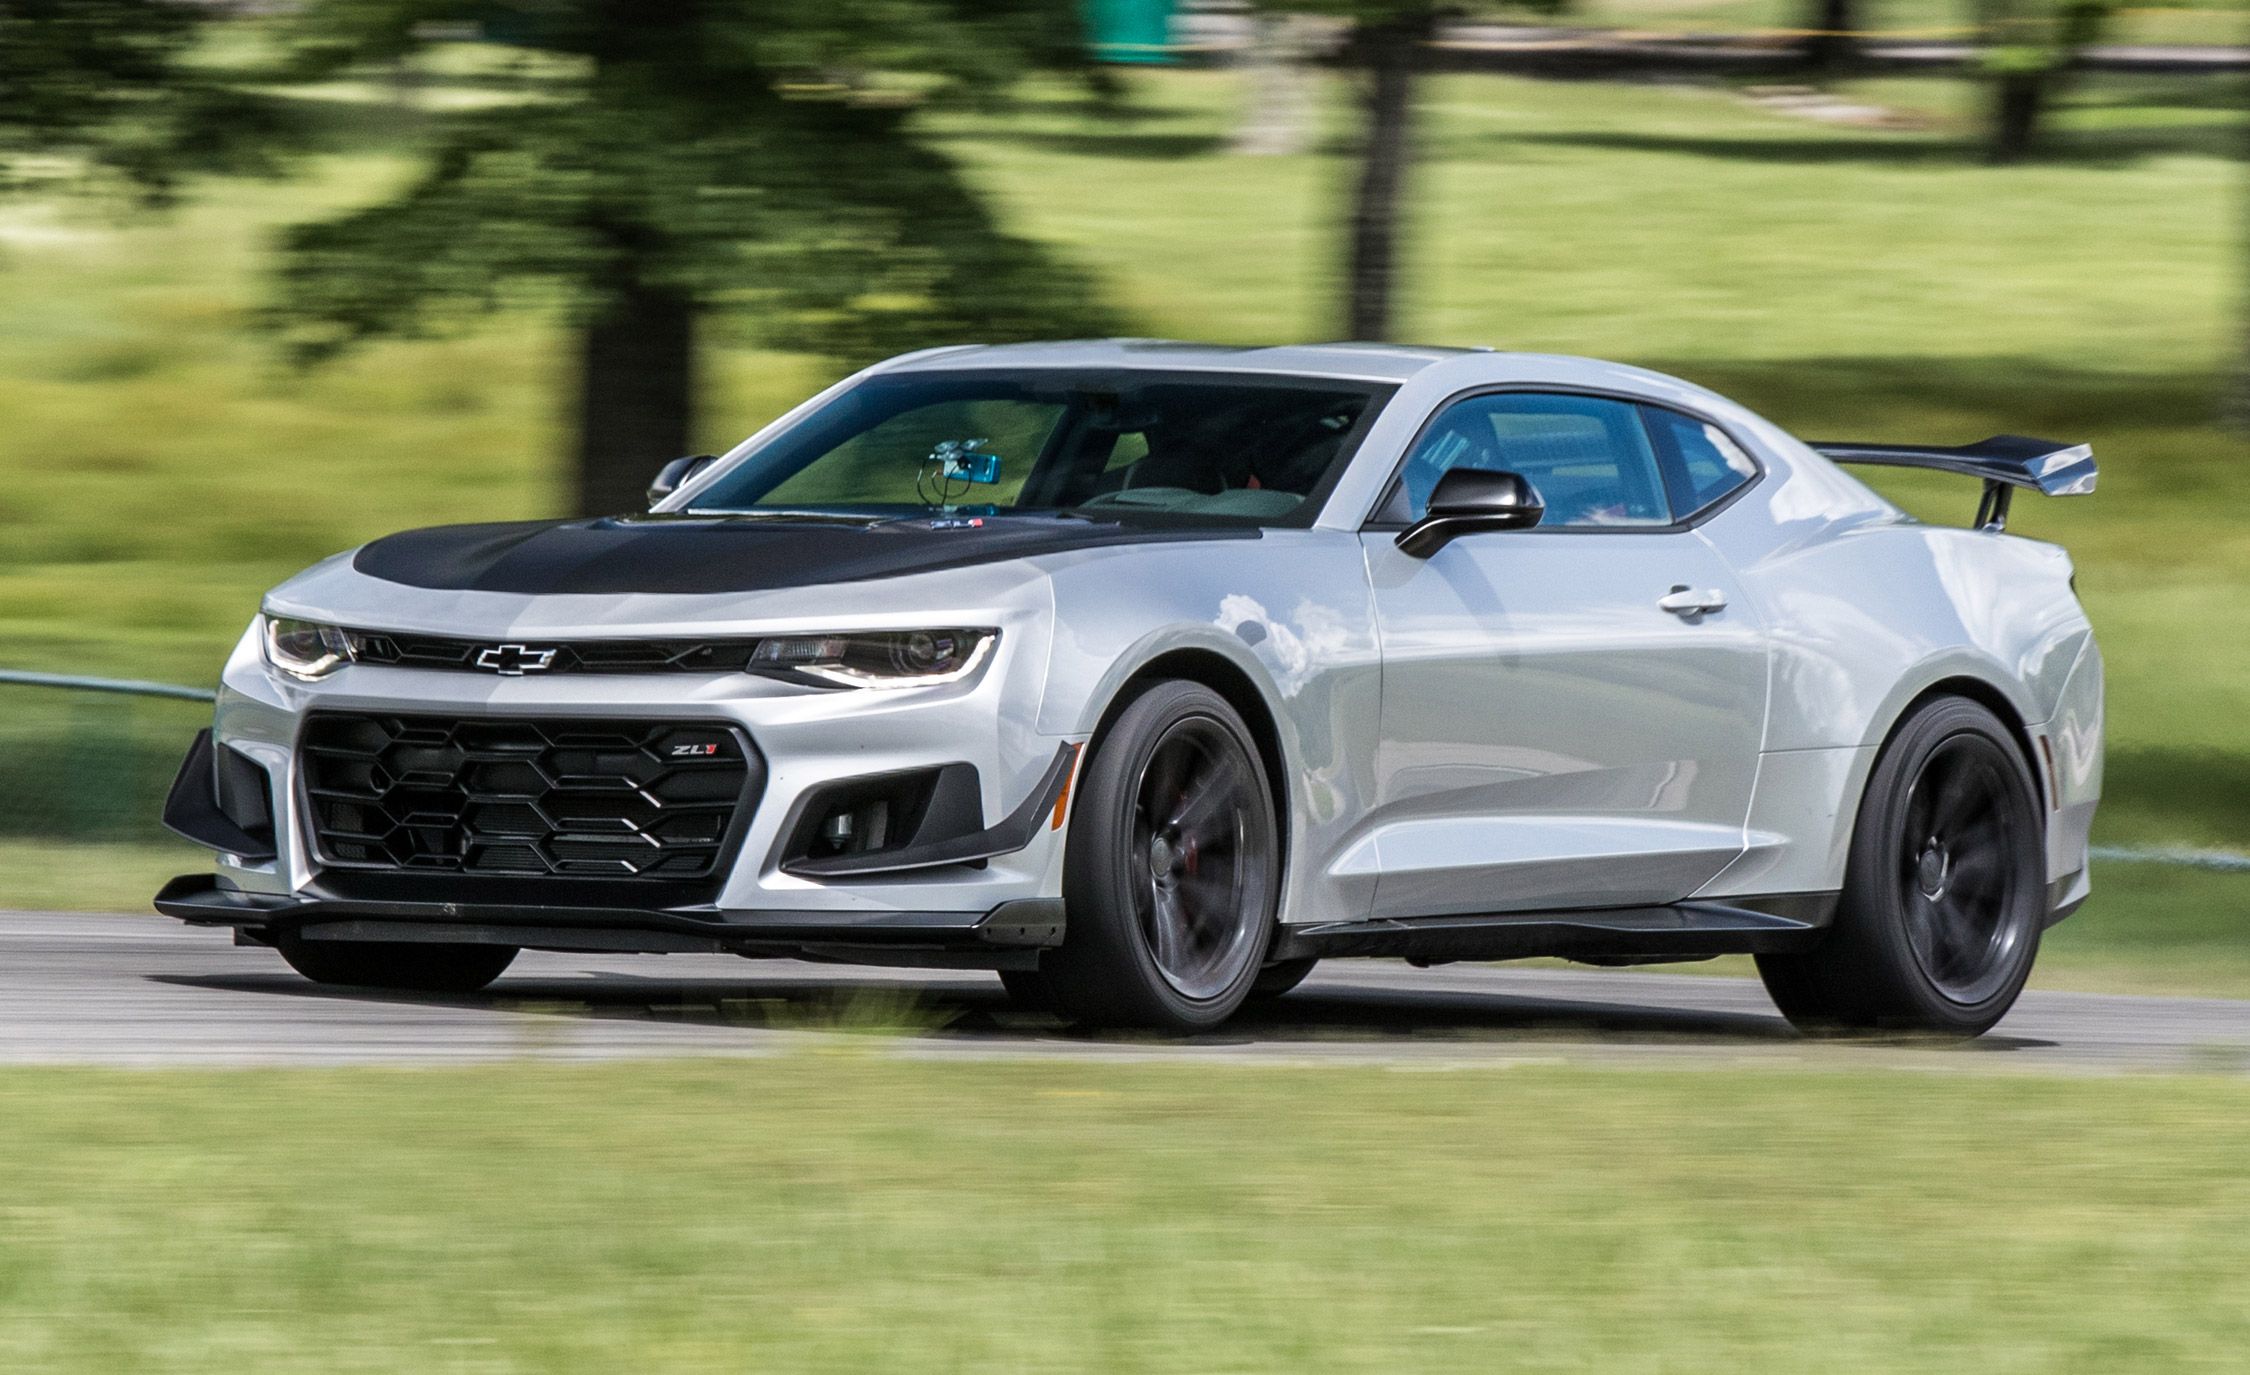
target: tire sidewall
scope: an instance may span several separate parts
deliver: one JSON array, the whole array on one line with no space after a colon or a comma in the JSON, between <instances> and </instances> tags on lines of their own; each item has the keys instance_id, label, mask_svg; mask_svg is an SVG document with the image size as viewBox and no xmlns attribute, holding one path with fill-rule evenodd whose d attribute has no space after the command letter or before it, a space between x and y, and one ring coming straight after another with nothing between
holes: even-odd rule
<instances>
[{"instance_id":1,"label":"tire sidewall","mask_svg":"<svg viewBox=\"0 0 2250 1375\"><path fill-rule=\"evenodd\" d=\"M1255 999L1269 999L1282 997L1300 985L1310 974L1319 962L1313 956L1267 963L1253 983L1251 997Z\"/></svg>"},{"instance_id":2,"label":"tire sidewall","mask_svg":"<svg viewBox=\"0 0 2250 1375\"><path fill-rule=\"evenodd\" d=\"M1272 937L1281 889L1279 818L1259 749L1239 714L1217 693L1194 682L1168 681L1153 685L1130 701L1095 747L1070 818L1065 863L1066 936L1056 972L1083 993L1095 966L1105 967L1112 989L1090 1009L1099 1019L1191 1030L1214 1028L1241 1006L1261 973ZM1168 982L1138 928L1138 908L1129 858L1139 783L1160 740L1175 725L1198 717L1215 723L1241 752L1256 786L1251 790L1264 836L1265 893L1251 956L1227 988L1207 999L1189 999Z\"/></svg>"},{"instance_id":3,"label":"tire sidewall","mask_svg":"<svg viewBox=\"0 0 2250 1375\"><path fill-rule=\"evenodd\" d=\"M1911 1009L1908 1016L1883 1018L1936 1029L1973 1033L1989 1028L2008 1011L2022 991L2035 960L2043 921L2045 858L2045 817L2034 776L2007 728L1989 709L1963 698L1937 698L1917 708L1899 727L1878 761L1861 804L1849 856L1838 934L1866 947L1868 978L1884 986L1891 1006ZM1927 761L1945 744L1967 734L1995 744L2031 833L2008 858L2019 866L2014 901L2024 908L2012 917L2024 926L2008 975L1993 992L1975 1003L1958 1002L1933 981L1913 947L1904 916L1907 897L1898 860L1905 838L1909 793Z\"/></svg>"}]
</instances>

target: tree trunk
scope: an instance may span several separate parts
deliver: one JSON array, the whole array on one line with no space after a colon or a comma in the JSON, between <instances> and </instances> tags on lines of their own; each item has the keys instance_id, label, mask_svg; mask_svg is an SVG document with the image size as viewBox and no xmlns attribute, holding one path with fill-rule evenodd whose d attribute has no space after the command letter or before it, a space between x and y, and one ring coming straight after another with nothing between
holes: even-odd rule
<instances>
[{"instance_id":1,"label":"tree trunk","mask_svg":"<svg viewBox=\"0 0 2250 1375\"><path fill-rule=\"evenodd\" d=\"M584 327L581 344L574 507L582 515L620 514L645 510L647 485L664 463L690 453L694 400L694 303L684 292L650 284L634 275L620 281Z\"/></svg>"},{"instance_id":2,"label":"tree trunk","mask_svg":"<svg viewBox=\"0 0 2250 1375\"><path fill-rule=\"evenodd\" d=\"M646 488L663 464L690 452L695 393L695 297L662 277L669 246L661 230L627 205L592 206L583 229L599 252L598 263L581 284L587 314L581 333L572 503L580 515L621 514L646 510ZM590 0L582 7L594 26L588 49L593 57L592 100L597 109L632 110L652 83L682 79L681 55L696 41L701 0Z\"/></svg>"},{"instance_id":3,"label":"tree trunk","mask_svg":"<svg viewBox=\"0 0 2250 1375\"><path fill-rule=\"evenodd\" d=\"M1832 73L1857 55L1858 0L1811 0L1807 14L1806 32L1799 50L1802 63L1809 72Z\"/></svg>"},{"instance_id":4,"label":"tree trunk","mask_svg":"<svg viewBox=\"0 0 2250 1375\"><path fill-rule=\"evenodd\" d=\"M1387 340L1394 328L1396 278L1404 186L1410 163L1414 85L1423 45L1433 25L1433 13L1423 10L1362 28L1358 36L1359 56L1368 68L1364 101L1365 129L1351 211L1347 268L1346 336L1353 340Z\"/></svg>"},{"instance_id":5,"label":"tree trunk","mask_svg":"<svg viewBox=\"0 0 2250 1375\"><path fill-rule=\"evenodd\" d=\"M1987 161L1995 165L2008 165L2022 162L2033 150L2044 109L2050 72L2041 68L2004 71L1994 81L1992 132Z\"/></svg>"}]
</instances>

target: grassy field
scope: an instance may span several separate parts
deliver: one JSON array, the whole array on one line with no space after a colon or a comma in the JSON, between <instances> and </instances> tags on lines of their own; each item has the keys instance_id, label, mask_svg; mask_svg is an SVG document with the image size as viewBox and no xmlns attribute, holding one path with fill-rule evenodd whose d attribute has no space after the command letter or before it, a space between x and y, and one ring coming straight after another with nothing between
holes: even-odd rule
<instances>
[{"instance_id":1,"label":"grassy field","mask_svg":"<svg viewBox=\"0 0 2250 1375\"><path fill-rule=\"evenodd\" d=\"M1250 1370L1898 1372L2233 1369L2250 1335L2249 1085L2217 1079L2040 1079L1994 1076L1201 1068L904 1062L868 1049L719 1064L405 1072L0 1072L0 1367L27 1374L274 1371L568 1372Z\"/></svg>"},{"instance_id":2,"label":"grassy field","mask_svg":"<svg viewBox=\"0 0 2250 1375\"><path fill-rule=\"evenodd\" d=\"M2074 91L2049 162L2001 171L1975 162L1976 88L1938 81L1869 83L1851 91L1916 116L1908 132L1836 128L1783 117L1718 86L1568 85L1463 77L1432 82L1402 332L1426 340L1620 356L1717 385L1808 434L1956 442L2004 430L2093 440L2103 459L2103 491L2090 501L2019 503L2016 529L2069 546L2109 659L2111 764L2102 841L2250 847L2250 525L2239 517L2247 447L2210 424L2237 329L2242 148L2231 87L2095 79ZM114 225L88 206L18 199L0 207L0 665L209 682L264 588L313 559L402 525L536 514L556 507L567 360L553 320L526 309L466 337L387 344L310 375L288 371L249 322L274 229L377 193L401 174L417 115L336 92L337 149L291 183L218 183L175 218ZM1146 333L1245 341L1331 335L1331 216L1341 193L1340 131L1304 157L1246 159L1225 149L1240 86L1229 73L1141 75L1123 115L1053 91L1003 115L949 116L938 130L1022 230L1072 253ZM31 902L41 848L66 837L137 841L197 713L154 704L112 733L109 710L0 689L1 901ZM2103 898L2118 929L2203 932L2223 963L2250 961L2236 879L2120 871ZM702 443L723 445L834 373L834 364L724 345L711 358ZM1917 511L1960 520L1974 497L1959 482L1892 484ZM66 785L88 760L135 780L107 800ZM2217 904L2180 921L2176 902Z\"/></svg>"},{"instance_id":3,"label":"grassy field","mask_svg":"<svg viewBox=\"0 0 2250 1375\"><path fill-rule=\"evenodd\" d=\"M1817 8L1810 0L1584 0L1551 19L1529 20L1657 33L1750 32L1780 37L1805 31ZM2106 42L2153 44L2239 44L2250 40L2250 15L2237 0L2204 0L2197 4L2117 6L2105 34ZM1956 0L1863 0L1857 22L1861 32L1877 37L1970 41L1976 36L1976 6Z\"/></svg>"}]
</instances>

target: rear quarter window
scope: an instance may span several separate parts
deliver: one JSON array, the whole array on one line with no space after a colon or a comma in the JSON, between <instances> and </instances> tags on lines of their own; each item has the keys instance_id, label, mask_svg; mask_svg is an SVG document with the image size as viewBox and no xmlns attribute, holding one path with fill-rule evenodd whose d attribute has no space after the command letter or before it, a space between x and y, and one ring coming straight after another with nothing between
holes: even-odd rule
<instances>
[{"instance_id":1,"label":"rear quarter window","mask_svg":"<svg viewBox=\"0 0 2250 1375\"><path fill-rule=\"evenodd\" d=\"M1759 471L1754 460L1722 430L1707 421L1679 412L1651 406L1642 408L1662 466L1673 509L1684 520L1717 503L1756 477Z\"/></svg>"}]
</instances>

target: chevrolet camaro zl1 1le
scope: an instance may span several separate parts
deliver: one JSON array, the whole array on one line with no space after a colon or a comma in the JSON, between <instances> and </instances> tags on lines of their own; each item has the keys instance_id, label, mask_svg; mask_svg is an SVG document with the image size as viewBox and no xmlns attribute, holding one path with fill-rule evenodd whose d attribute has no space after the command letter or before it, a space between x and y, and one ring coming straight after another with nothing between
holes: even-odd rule
<instances>
[{"instance_id":1,"label":"chevrolet camaro zl1 1le","mask_svg":"<svg viewBox=\"0 0 2250 1375\"><path fill-rule=\"evenodd\" d=\"M1357 345L1249 349L1111 341L930 350L873 367L823 392L725 455L668 464L643 515L420 529L337 555L273 590L225 667L213 729L196 742L166 808L173 829L217 851L216 872L175 879L155 904L185 921L231 927L319 982L462 991L494 980L519 950L700 952L995 969L1016 997L1086 1023L1204 1029L1343 955L1437 961L1550 956L1615 965L1751 953L1780 1008L1801 1026L1983 1032L2010 1008L2046 928L2083 902L2102 765L2102 665L2062 549L2003 533L2012 495L2092 490L2088 449L2009 436L1957 448L1805 443L1714 393L1649 371L1579 358ZM1899 464L1980 478L1982 503L1968 529L1921 523L1837 466Z\"/></svg>"}]
</instances>

